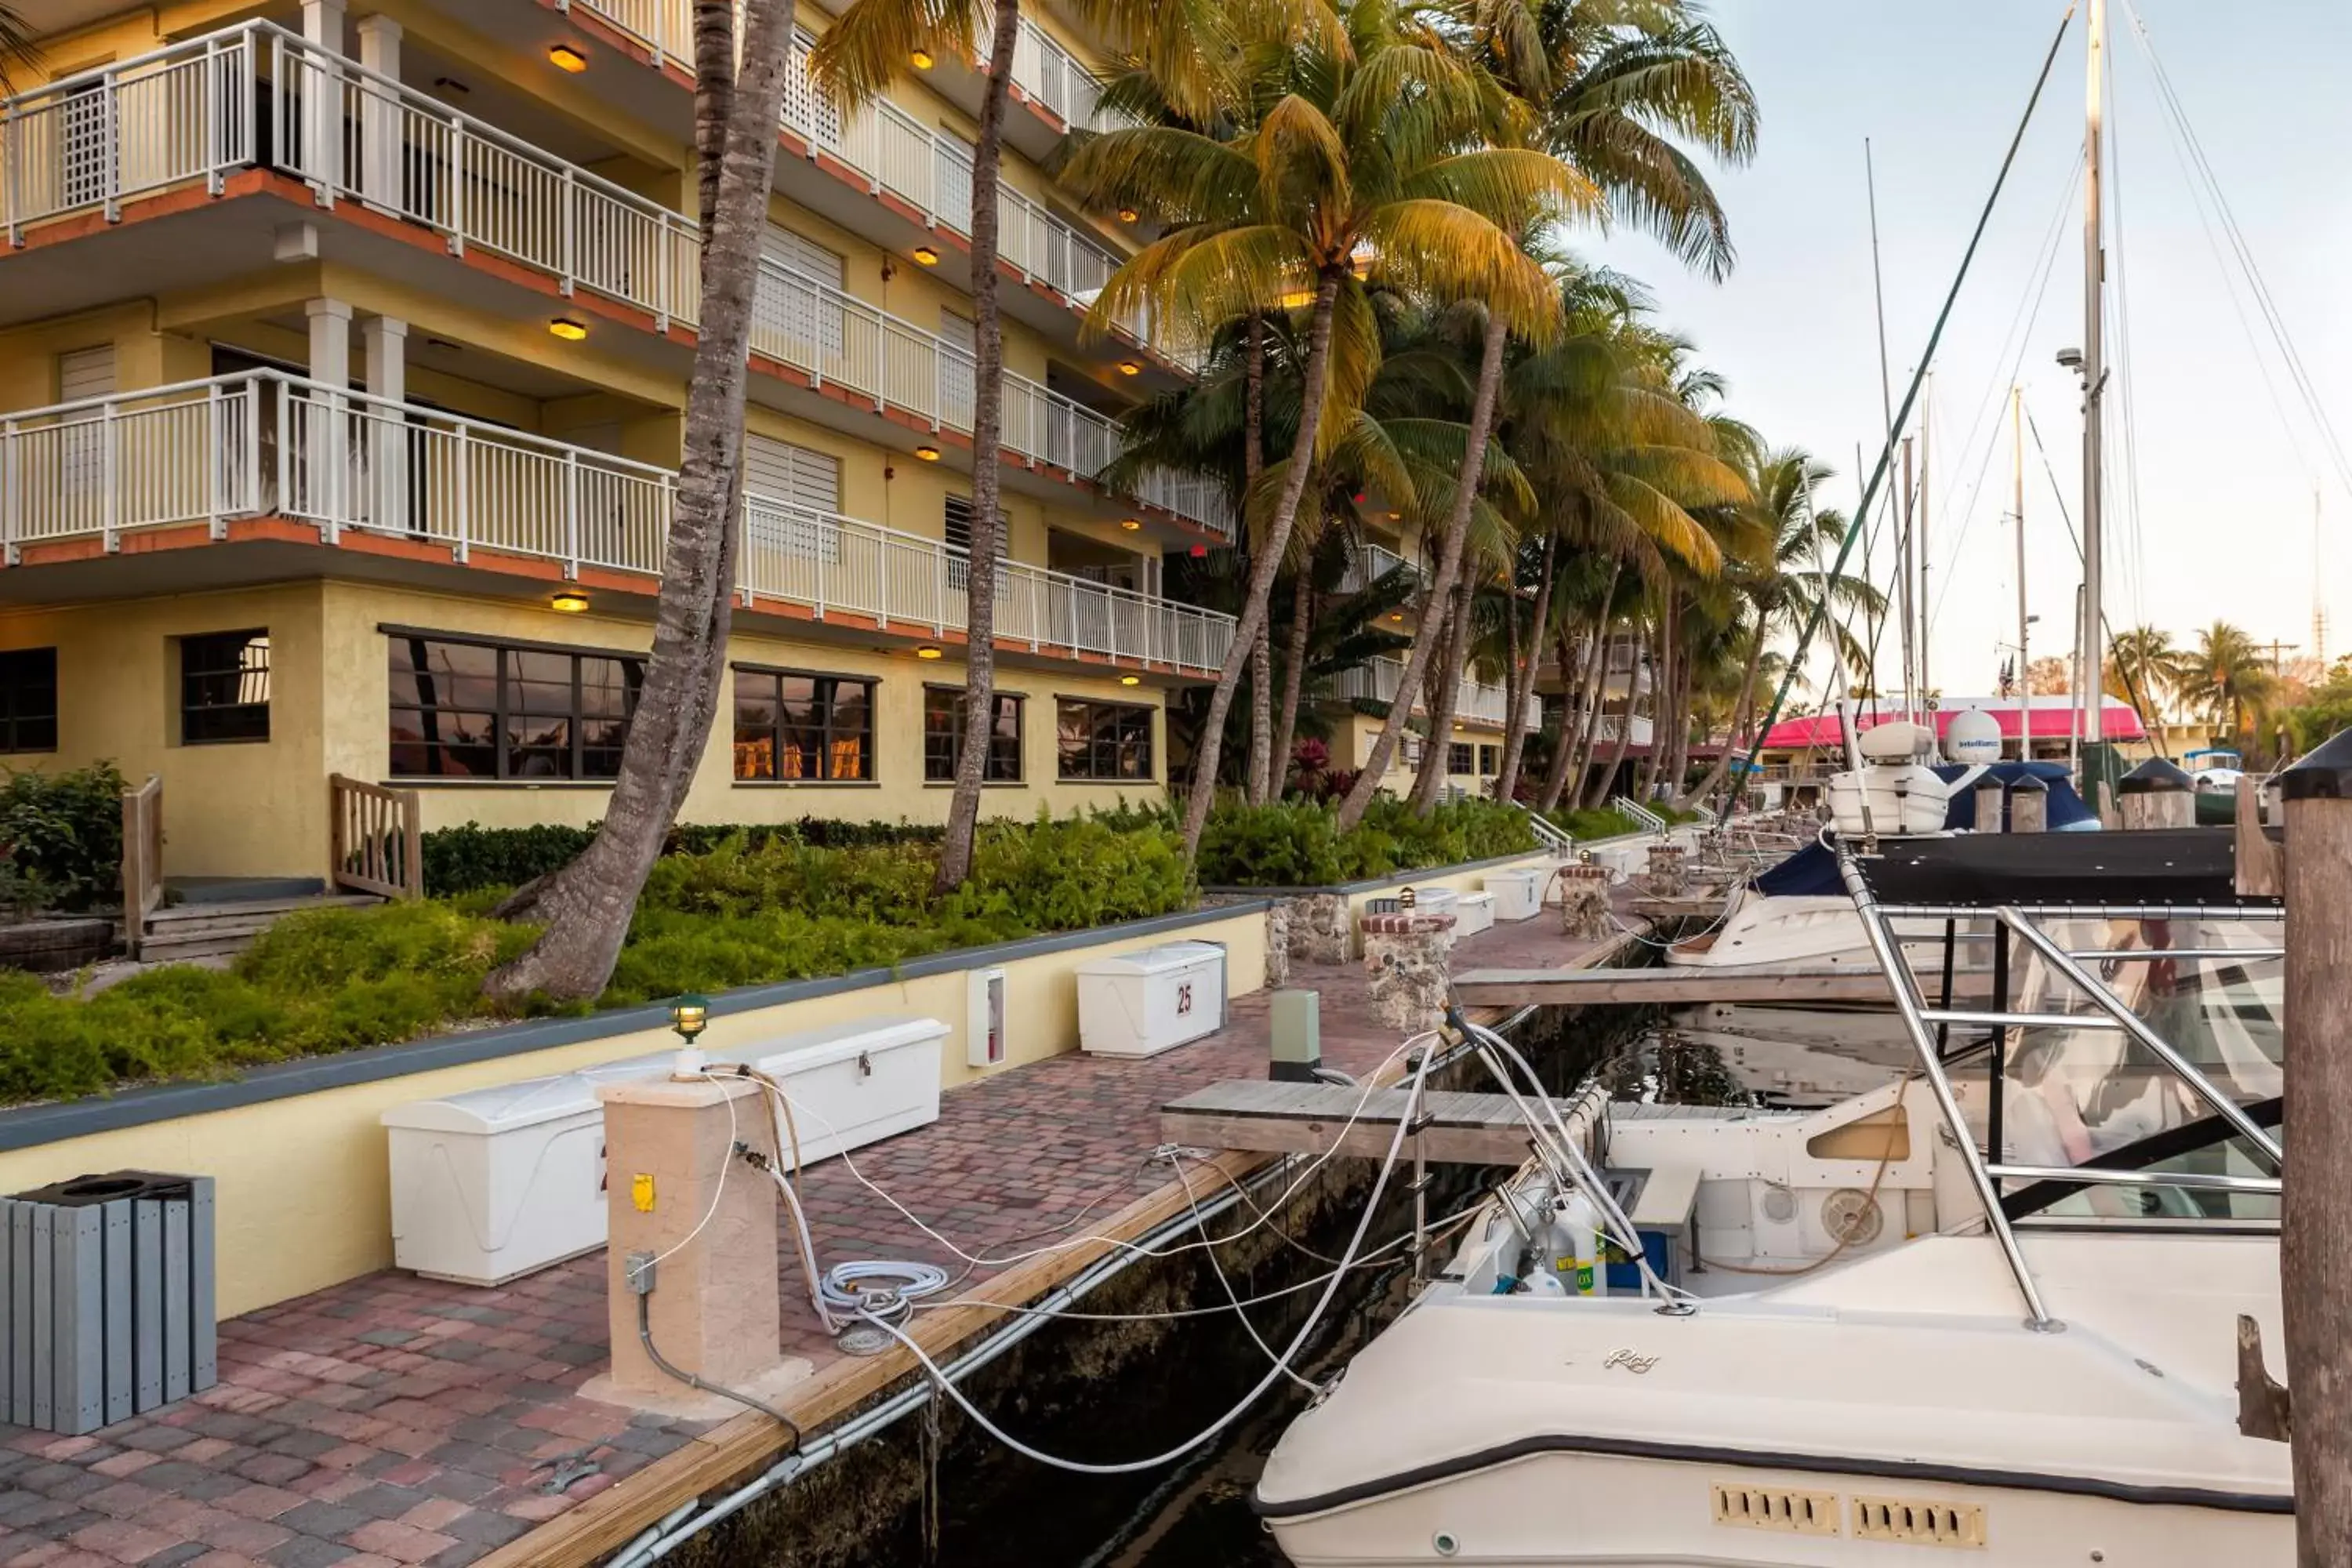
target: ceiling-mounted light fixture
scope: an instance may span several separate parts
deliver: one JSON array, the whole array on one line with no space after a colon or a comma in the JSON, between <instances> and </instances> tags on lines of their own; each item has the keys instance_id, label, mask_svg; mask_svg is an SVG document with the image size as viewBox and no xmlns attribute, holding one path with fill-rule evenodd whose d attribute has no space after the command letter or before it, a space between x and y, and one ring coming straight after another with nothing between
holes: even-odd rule
<instances>
[{"instance_id":1,"label":"ceiling-mounted light fixture","mask_svg":"<svg viewBox=\"0 0 2352 1568\"><path fill-rule=\"evenodd\" d=\"M926 461L938 461L940 456L940 448L927 444L919 446L915 450L915 455L920 459Z\"/></svg>"},{"instance_id":2,"label":"ceiling-mounted light fixture","mask_svg":"<svg viewBox=\"0 0 2352 1568\"><path fill-rule=\"evenodd\" d=\"M918 658L925 660L938 660L943 657L943 650L937 645L926 644L919 647L916 651Z\"/></svg>"},{"instance_id":3,"label":"ceiling-mounted light fixture","mask_svg":"<svg viewBox=\"0 0 2352 1568\"><path fill-rule=\"evenodd\" d=\"M1120 374L1130 377L1139 375L1142 368L1139 363L1132 360L1118 362L1118 368Z\"/></svg>"},{"instance_id":4,"label":"ceiling-mounted light fixture","mask_svg":"<svg viewBox=\"0 0 2352 1568\"><path fill-rule=\"evenodd\" d=\"M935 63L935 58L929 51L919 47L910 51L909 59L914 68L919 70L930 70Z\"/></svg>"},{"instance_id":5,"label":"ceiling-mounted light fixture","mask_svg":"<svg viewBox=\"0 0 2352 1568\"><path fill-rule=\"evenodd\" d=\"M550 608L560 613L570 614L583 613L590 608L590 600L584 593L575 590L562 590L552 595L550 601Z\"/></svg>"},{"instance_id":6,"label":"ceiling-mounted light fixture","mask_svg":"<svg viewBox=\"0 0 2352 1568\"><path fill-rule=\"evenodd\" d=\"M548 330L551 334L568 342L583 341L589 335L587 327L581 321L569 318L557 318L548 322Z\"/></svg>"},{"instance_id":7,"label":"ceiling-mounted light fixture","mask_svg":"<svg viewBox=\"0 0 2352 1568\"><path fill-rule=\"evenodd\" d=\"M927 267L936 266L940 259L939 252L934 248L928 246L917 246L912 251L913 258L920 264Z\"/></svg>"},{"instance_id":8,"label":"ceiling-mounted light fixture","mask_svg":"<svg viewBox=\"0 0 2352 1568\"><path fill-rule=\"evenodd\" d=\"M1136 687L1140 685L1140 676L1130 673L1122 675L1119 681L1122 687Z\"/></svg>"},{"instance_id":9,"label":"ceiling-mounted light fixture","mask_svg":"<svg viewBox=\"0 0 2352 1568\"><path fill-rule=\"evenodd\" d=\"M1119 526L1122 530L1129 531L1139 531L1142 526L1139 519L1131 518L1125 518L1120 520Z\"/></svg>"},{"instance_id":10,"label":"ceiling-mounted light fixture","mask_svg":"<svg viewBox=\"0 0 2352 1568\"><path fill-rule=\"evenodd\" d=\"M1118 216L1122 223L1133 224L1139 221L1139 214L1138 210L1132 207L1122 207L1118 210Z\"/></svg>"},{"instance_id":11,"label":"ceiling-mounted light fixture","mask_svg":"<svg viewBox=\"0 0 2352 1568\"><path fill-rule=\"evenodd\" d=\"M569 46L559 44L550 47L547 53L548 59L560 69L571 74L583 73L588 68L589 61L583 54Z\"/></svg>"}]
</instances>

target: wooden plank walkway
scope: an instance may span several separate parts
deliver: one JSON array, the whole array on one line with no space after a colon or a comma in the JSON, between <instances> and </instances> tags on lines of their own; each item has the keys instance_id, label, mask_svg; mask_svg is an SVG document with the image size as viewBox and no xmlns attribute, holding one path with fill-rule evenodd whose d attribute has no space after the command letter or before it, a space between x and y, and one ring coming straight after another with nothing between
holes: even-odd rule
<instances>
[{"instance_id":1,"label":"wooden plank walkway","mask_svg":"<svg viewBox=\"0 0 2352 1568\"><path fill-rule=\"evenodd\" d=\"M1162 1107L1160 1131L1169 1142L1205 1149L1314 1154L1335 1147L1343 1155L1377 1159L1385 1157L1395 1137L1395 1125L1411 1109L1411 1091L1403 1087L1371 1090L1342 1085L1235 1080L1207 1086ZM1529 1135L1515 1101L1499 1093L1431 1090L1426 1096L1426 1121L1405 1136L1401 1156L1445 1163L1516 1165L1530 1152ZM1563 1121L1578 1113L1576 1101L1558 1101Z\"/></svg>"},{"instance_id":2,"label":"wooden plank walkway","mask_svg":"<svg viewBox=\"0 0 2352 1568\"><path fill-rule=\"evenodd\" d=\"M1633 969L1481 969L1456 975L1454 993L1464 1005L1483 1006L1584 1005L1602 1004L1804 1003L1832 1001L1891 1003L1892 995L1886 978L1875 970L1809 966L1757 965L1721 969L1664 966Z\"/></svg>"}]
</instances>

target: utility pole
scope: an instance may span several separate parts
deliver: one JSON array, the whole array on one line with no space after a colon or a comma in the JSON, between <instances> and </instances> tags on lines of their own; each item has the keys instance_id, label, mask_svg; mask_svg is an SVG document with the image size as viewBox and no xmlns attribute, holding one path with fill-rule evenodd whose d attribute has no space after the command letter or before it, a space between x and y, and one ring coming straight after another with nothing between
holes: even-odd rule
<instances>
[{"instance_id":1,"label":"utility pole","mask_svg":"<svg viewBox=\"0 0 2352 1568\"><path fill-rule=\"evenodd\" d=\"M2020 761L2032 760L2032 707L2030 679L2030 620L2027 594L2021 398L2021 387L2012 385L2013 509L2017 587L2017 648L2021 705Z\"/></svg>"},{"instance_id":2,"label":"utility pole","mask_svg":"<svg viewBox=\"0 0 2352 1568\"><path fill-rule=\"evenodd\" d=\"M2298 645L2284 644L2283 640L2275 640L2268 645L2252 645L2252 651L2259 653L2267 653L2273 667L2273 672L2275 677L2283 673L2283 656L2284 652L2298 651Z\"/></svg>"},{"instance_id":3,"label":"utility pole","mask_svg":"<svg viewBox=\"0 0 2352 1568\"><path fill-rule=\"evenodd\" d=\"M2102 574L2103 553L2103 453L2101 405L2105 380L2103 291L2104 277L2102 157L2104 138L2105 0L2090 0L2086 90L2084 380L2084 384L2083 497L2084 605L2078 620L2077 738L2084 744L2103 739ZM2098 793L2086 788L2084 797L2096 807Z\"/></svg>"}]
</instances>

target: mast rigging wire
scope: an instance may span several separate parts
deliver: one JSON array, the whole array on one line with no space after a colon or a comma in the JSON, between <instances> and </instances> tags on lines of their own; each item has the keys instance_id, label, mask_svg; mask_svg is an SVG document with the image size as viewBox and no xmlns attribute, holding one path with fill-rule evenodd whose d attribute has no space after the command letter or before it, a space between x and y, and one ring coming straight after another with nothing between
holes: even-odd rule
<instances>
[{"instance_id":1,"label":"mast rigging wire","mask_svg":"<svg viewBox=\"0 0 2352 1568\"><path fill-rule=\"evenodd\" d=\"M1927 365L1934 363L1936 353L2034 112L2037 108L2074 12L2071 3L2057 29L1950 288L1929 336L1919 367L1913 374L1896 424L1907 422ZM1742 776L1754 771L1765 739L1780 714L1826 609L1825 601L1815 600L1772 703L1751 742ZM1864 514L1885 479L1895 452L1891 432L1864 494ZM1832 575L1842 574L1864 525L1860 515L1849 528L1832 567Z\"/></svg>"}]
</instances>

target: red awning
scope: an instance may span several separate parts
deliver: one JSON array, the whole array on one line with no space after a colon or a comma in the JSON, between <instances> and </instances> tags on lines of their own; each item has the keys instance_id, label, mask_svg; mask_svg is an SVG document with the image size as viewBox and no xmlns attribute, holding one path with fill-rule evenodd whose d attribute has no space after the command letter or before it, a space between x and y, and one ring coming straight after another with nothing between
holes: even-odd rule
<instances>
[{"instance_id":1,"label":"red awning","mask_svg":"<svg viewBox=\"0 0 2352 1568\"><path fill-rule=\"evenodd\" d=\"M1833 749L1843 746L1844 737L1839 716L1831 713L1780 721L1765 736L1763 750ZM1932 715L1938 740L1945 736L1954 717L1960 711L1983 711L1997 720L2004 741L2016 741L2024 713L2016 700L1984 700L1945 704ZM2062 742L2075 732L2076 710L2062 695L2035 700L2031 711L2032 738ZM2103 737L2111 742L2146 739L2146 731L2135 710L2127 704L2109 700L2101 711ZM1857 718L1861 732L1901 718L1900 712L1881 710L1875 716L1866 711Z\"/></svg>"}]
</instances>

